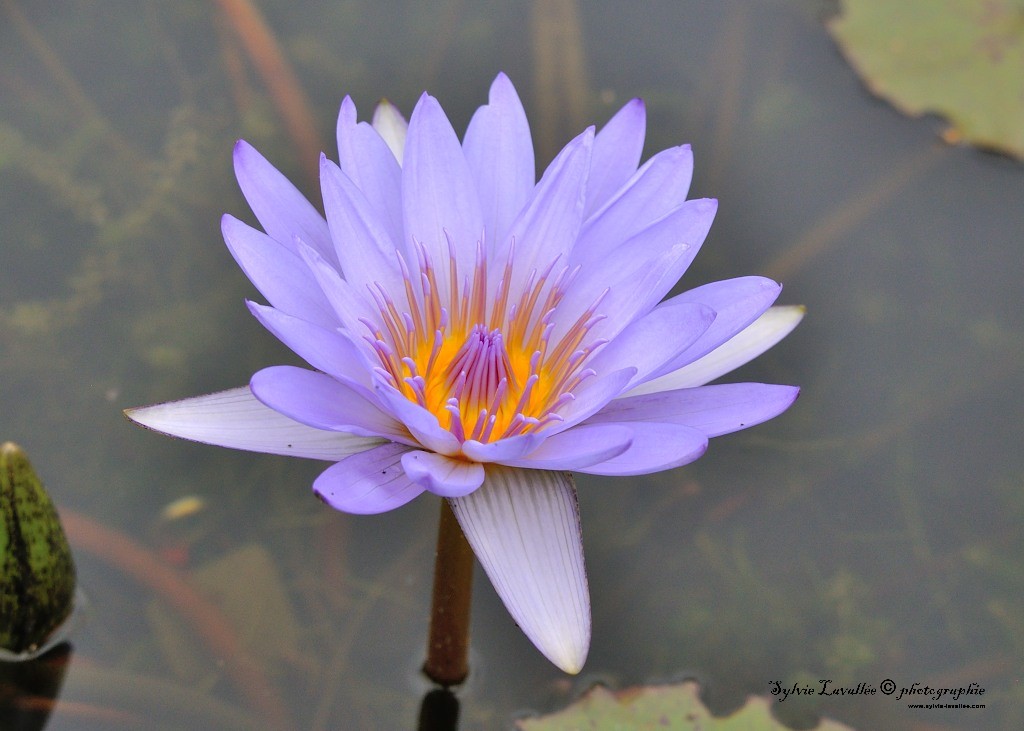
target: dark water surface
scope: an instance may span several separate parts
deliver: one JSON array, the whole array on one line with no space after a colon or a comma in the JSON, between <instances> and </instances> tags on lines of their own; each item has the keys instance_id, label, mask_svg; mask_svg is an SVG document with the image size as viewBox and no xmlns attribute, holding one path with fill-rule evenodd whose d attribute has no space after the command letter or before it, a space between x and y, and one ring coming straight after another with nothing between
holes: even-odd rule
<instances>
[{"instance_id":1,"label":"dark water surface","mask_svg":"<svg viewBox=\"0 0 1024 731\"><path fill-rule=\"evenodd\" d=\"M1017 729L1024 726L1024 488L1022 417L1024 168L1017 162L938 141L939 120L907 120L865 92L822 27L829 5L806 1L583 3L566 13L557 2L262 1L260 6L309 98L320 136L330 142L339 99L350 92L365 114L384 95L408 112L424 87L437 96L461 131L498 70L508 71L524 99L543 163L584 124L603 121L633 95L648 100L648 154L683 141L693 143L697 164L693 195L720 198L719 219L682 286L757 272L785 282L781 303L807 305L809 316L788 340L729 379L800 384L803 395L791 411L768 425L717 440L698 464L641 479L578 478L594 613L594 641L584 674L572 680L547 663L515 627L481 573L475 593L471 680L459 693L462 729L503 728L517 713L557 709L597 679L616 687L695 676L711 708L723 713L780 683L981 685L985 710L909 710L892 696L800 698L775 705L784 721L806 728L822 713L859 729ZM251 221L230 170L231 146L244 136L309 191L302 153L220 3L2 0L0 11L0 437L22 443L65 514L88 601L48 729L260 728L286 717L294 728L413 729L428 685L417 673L423 657L438 502L429 496L382 517L347 517L324 508L308 488L322 464L240 453L171 440L131 427L120 409L241 385L262 366L295 360L248 315L242 299L256 296L220 241L219 217L226 210ZM180 588L137 555L192 572L229 629L174 604ZM231 641L250 659L240 671ZM131 539L99 536L94 523Z\"/></svg>"}]
</instances>

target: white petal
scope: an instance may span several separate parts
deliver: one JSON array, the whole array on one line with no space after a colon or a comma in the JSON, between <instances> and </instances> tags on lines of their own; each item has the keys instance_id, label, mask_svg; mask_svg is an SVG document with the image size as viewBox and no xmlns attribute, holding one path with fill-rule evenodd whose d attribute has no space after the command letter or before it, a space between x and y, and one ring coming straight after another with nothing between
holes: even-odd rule
<instances>
[{"instance_id":1,"label":"white petal","mask_svg":"<svg viewBox=\"0 0 1024 731\"><path fill-rule=\"evenodd\" d=\"M767 350L777 343L793 330L807 312L803 306L776 306L770 308L746 328L714 350L686 366L640 385L623 395L628 396L701 386L743 365Z\"/></svg>"},{"instance_id":2,"label":"white petal","mask_svg":"<svg viewBox=\"0 0 1024 731\"><path fill-rule=\"evenodd\" d=\"M403 161L404 148L408 129L408 124L404 117L393 104L386 100L382 100L375 109L372 120L372 126L380 135L394 154L400 165Z\"/></svg>"},{"instance_id":3,"label":"white petal","mask_svg":"<svg viewBox=\"0 0 1024 731\"><path fill-rule=\"evenodd\" d=\"M588 654L591 631L589 594L584 564L576 490L570 473L520 469L487 464L484 484L470 495L450 500L451 507L476 555L510 614L527 636L548 659L565 672L574 674L580 671Z\"/></svg>"},{"instance_id":4,"label":"white petal","mask_svg":"<svg viewBox=\"0 0 1024 731\"><path fill-rule=\"evenodd\" d=\"M124 412L128 418L143 426L168 435L219 446L258 452L336 461L386 442L382 439L355 436L347 433L321 430L298 423L264 405L254 397L247 386L211 394L152 406L128 409Z\"/></svg>"}]
</instances>

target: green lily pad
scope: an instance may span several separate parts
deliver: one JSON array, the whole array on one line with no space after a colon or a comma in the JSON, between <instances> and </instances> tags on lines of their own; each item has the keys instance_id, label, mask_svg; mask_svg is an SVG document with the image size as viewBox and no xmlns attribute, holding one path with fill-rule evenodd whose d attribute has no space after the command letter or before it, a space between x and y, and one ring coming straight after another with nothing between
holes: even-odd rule
<instances>
[{"instance_id":1,"label":"green lily pad","mask_svg":"<svg viewBox=\"0 0 1024 731\"><path fill-rule=\"evenodd\" d=\"M546 716L518 720L516 726L521 731L641 731L648 729L663 731L784 731L789 729L771 716L772 700L766 697L750 697L742 708L725 717L714 717L699 699L699 685L692 680L677 684L660 686L646 686L614 692L602 686L595 686L565 710ZM824 719L813 731L853 731L850 727Z\"/></svg>"},{"instance_id":2,"label":"green lily pad","mask_svg":"<svg viewBox=\"0 0 1024 731\"><path fill-rule=\"evenodd\" d=\"M849 62L872 92L892 103L897 109L911 116L934 112L948 119L952 126L943 136L949 141L963 140L1024 159L1024 0L842 0L842 14L827 25Z\"/></svg>"}]
</instances>

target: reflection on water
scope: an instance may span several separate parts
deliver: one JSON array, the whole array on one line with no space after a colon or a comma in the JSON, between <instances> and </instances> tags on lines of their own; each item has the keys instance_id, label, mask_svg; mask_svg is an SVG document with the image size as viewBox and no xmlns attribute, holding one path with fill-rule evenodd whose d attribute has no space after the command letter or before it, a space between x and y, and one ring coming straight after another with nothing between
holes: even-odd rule
<instances>
[{"instance_id":1,"label":"reflection on water","mask_svg":"<svg viewBox=\"0 0 1024 731\"><path fill-rule=\"evenodd\" d=\"M426 693L421 704L417 731L453 731L458 727L459 707L459 701L450 689L444 688L436 688Z\"/></svg>"},{"instance_id":2,"label":"reflection on water","mask_svg":"<svg viewBox=\"0 0 1024 731\"><path fill-rule=\"evenodd\" d=\"M866 94L822 30L816 2L536 3L266 2L258 4L310 99L319 137L328 141L340 97L349 92L365 110L384 94L407 111L428 86L462 130L497 70L508 71L524 96L538 141L552 151L583 118L601 122L634 94L648 100L650 150L690 141L698 159L694 195L720 198L719 218L683 286L756 272L784 280L783 302L807 304L810 315L788 340L736 376L803 386L800 402L772 425L718 440L703 460L687 468L632 481L579 478L594 611L594 643L583 679L567 679L532 650L482 579L475 599L471 678L458 697L460 728L499 728L518 712L558 708L594 679L625 685L686 675L701 679L710 706L723 712L779 682L982 684L984 710L913 711L891 698L800 697L778 705L779 716L806 727L821 712L857 728L1021 728L1024 698L1015 678L1024 662L1024 499L1019 406L1024 340L1020 303L1023 170L1005 159L937 143L935 120L907 121ZM436 506L428 497L386 516L351 518L323 509L307 489L319 465L176 443L129 428L119 409L239 385L260 367L291 358L249 318L242 299L255 296L219 240L220 213L248 214L230 174L234 138L248 138L296 181L304 178L290 129L237 27L212 4L2 0L0 30L0 437L24 444L62 513L83 518L67 528L92 608L47 728L256 728L285 723L297 728L411 728L431 715L427 684L418 675L425 641ZM203 499L199 520L168 527L160 511L185 495ZM124 550L104 553L95 525ZM183 584L201 603L181 602Z\"/></svg>"},{"instance_id":3,"label":"reflection on water","mask_svg":"<svg viewBox=\"0 0 1024 731\"><path fill-rule=\"evenodd\" d=\"M42 655L23 662L0 661L0 728L24 731L37 731L46 727L60 692L63 681L73 653L70 643L62 643Z\"/></svg>"}]
</instances>

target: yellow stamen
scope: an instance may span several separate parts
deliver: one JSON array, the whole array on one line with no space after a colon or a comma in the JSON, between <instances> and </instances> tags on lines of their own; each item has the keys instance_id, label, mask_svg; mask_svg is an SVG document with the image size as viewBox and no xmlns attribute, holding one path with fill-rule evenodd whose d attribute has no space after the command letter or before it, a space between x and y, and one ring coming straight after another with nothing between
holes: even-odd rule
<instances>
[{"instance_id":1,"label":"yellow stamen","mask_svg":"<svg viewBox=\"0 0 1024 731\"><path fill-rule=\"evenodd\" d=\"M563 267L552 279L556 261L540 272L532 271L519 292L512 291L514 258L512 248L489 306L486 255L478 243L474 271L460 283L451 241L445 298L426 250L418 247L418 272L411 274L404 260L400 260L409 312L402 312L381 286L369 288L380 312L380 325L366 321L370 342L391 385L410 400L428 410L460 440L491 441L535 430L561 418L557 411L573 399L570 392L594 372L583 367L600 341L581 348L588 331L601 317L594 314L600 300L578 317L557 343L550 342L554 315L575 272Z\"/></svg>"}]
</instances>

